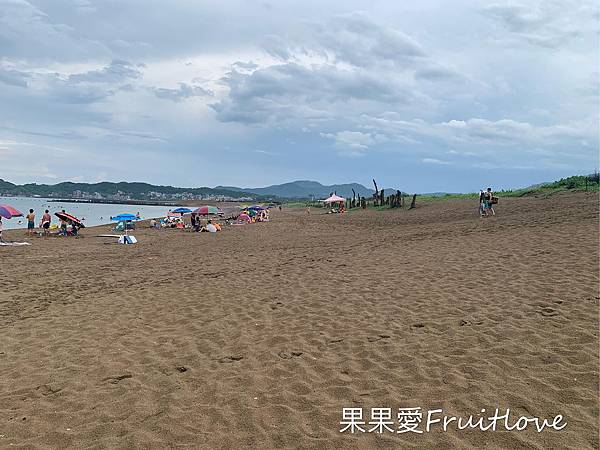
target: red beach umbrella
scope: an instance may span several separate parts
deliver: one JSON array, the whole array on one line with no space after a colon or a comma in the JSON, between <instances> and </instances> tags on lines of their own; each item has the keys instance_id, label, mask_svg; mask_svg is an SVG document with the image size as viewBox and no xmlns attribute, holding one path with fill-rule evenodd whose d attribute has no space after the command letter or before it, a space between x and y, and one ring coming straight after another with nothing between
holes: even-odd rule
<instances>
[{"instance_id":1,"label":"red beach umbrella","mask_svg":"<svg viewBox=\"0 0 600 450\"><path fill-rule=\"evenodd\" d=\"M80 227L81 228L85 228L85 225L76 217L70 214L61 212L56 212L55 214L59 219L64 220L68 222L74 223Z\"/></svg>"},{"instance_id":2,"label":"red beach umbrella","mask_svg":"<svg viewBox=\"0 0 600 450\"><path fill-rule=\"evenodd\" d=\"M9 205L5 204L0 204L0 216L5 217L3 218L9 219L13 217L21 217L24 215L20 211Z\"/></svg>"}]
</instances>

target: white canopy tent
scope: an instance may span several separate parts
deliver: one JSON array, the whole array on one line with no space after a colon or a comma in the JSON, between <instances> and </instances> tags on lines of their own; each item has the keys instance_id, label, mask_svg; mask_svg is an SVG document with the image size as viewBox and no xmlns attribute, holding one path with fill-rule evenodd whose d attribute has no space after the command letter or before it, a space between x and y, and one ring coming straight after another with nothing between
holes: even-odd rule
<instances>
[{"instance_id":1,"label":"white canopy tent","mask_svg":"<svg viewBox=\"0 0 600 450\"><path fill-rule=\"evenodd\" d=\"M335 194L334 194L322 202L329 204L334 203L345 202L345 198L340 197Z\"/></svg>"}]
</instances>

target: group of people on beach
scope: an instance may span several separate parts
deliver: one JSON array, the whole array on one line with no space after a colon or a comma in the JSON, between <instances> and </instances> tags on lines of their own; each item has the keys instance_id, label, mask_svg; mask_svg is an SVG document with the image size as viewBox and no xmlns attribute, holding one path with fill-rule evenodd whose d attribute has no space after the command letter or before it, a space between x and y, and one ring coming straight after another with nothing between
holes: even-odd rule
<instances>
[{"instance_id":1,"label":"group of people on beach","mask_svg":"<svg viewBox=\"0 0 600 450\"><path fill-rule=\"evenodd\" d=\"M62 218L59 218L59 224L57 228L60 230L55 234L66 236L78 236L78 224L66 220ZM48 209L46 209L43 214L38 227L42 229L43 236L49 236L52 224L52 217L50 214ZM36 215L34 209L29 209L29 213L25 217L27 221L27 234L30 236L36 233L35 228L36 228L35 223ZM61 210L62 214L66 213L64 209Z\"/></svg>"},{"instance_id":2,"label":"group of people on beach","mask_svg":"<svg viewBox=\"0 0 600 450\"><path fill-rule=\"evenodd\" d=\"M486 190L481 190L479 196L479 211L480 217L492 216L496 215L493 206L493 205L498 203L498 199L493 194L492 190L489 186Z\"/></svg>"}]
</instances>

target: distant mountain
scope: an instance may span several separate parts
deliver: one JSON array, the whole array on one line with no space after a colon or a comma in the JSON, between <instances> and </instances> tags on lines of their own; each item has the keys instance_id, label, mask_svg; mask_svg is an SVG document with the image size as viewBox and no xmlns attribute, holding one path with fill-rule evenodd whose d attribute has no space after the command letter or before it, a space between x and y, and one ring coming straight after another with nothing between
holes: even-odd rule
<instances>
[{"instance_id":1,"label":"distant mountain","mask_svg":"<svg viewBox=\"0 0 600 450\"><path fill-rule=\"evenodd\" d=\"M152 200L156 201L169 200L194 200L198 199L215 200L260 200L262 196L240 190L230 190L219 188L200 187L196 188L184 188L169 186L159 186L146 183L128 182L121 182L117 183L105 182L91 184L87 183L64 182L53 185L31 183L22 185L17 185L0 179L0 195L31 196L38 196L50 198L82 198L120 200Z\"/></svg>"},{"instance_id":2,"label":"distant mountain","mask_svg":"<svg viewBox=\"0 0 600 450\"><path fill-rule=\"evenodd\" d=\"M370 197L374 191L360 184L356 183L329 185L324 185L316 181L302 180L259 188L243 188L228 186L217 186L216 189L223 189L233 191L241 191L266 196L275 196L283 198L310 198L314 196L316 198L323 198L328 197L330 193L334 192L343 197L353 197L352 189L354 189L357 195Z\"/></svg>"}]
</instances>

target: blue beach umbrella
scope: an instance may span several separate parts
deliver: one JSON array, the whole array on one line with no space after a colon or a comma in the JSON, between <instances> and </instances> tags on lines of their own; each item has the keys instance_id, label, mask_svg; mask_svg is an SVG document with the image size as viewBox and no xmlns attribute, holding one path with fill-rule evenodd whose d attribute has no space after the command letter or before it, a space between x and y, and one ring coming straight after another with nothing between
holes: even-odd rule
<instances>
[{"instance_id":1,"label":"blue beach umbrella","mask_svg":"<svg viewBox=\"0 0 600 450\"><path fill-rule=\"evenodd\" d=\"M124 213L125 214L120 214L111 218L111 220L120 222L123 221L123 222L128 221L138 220L136 215L132 214Z\"/></svg>"},{"instance_id":2,"label":"blue beach umbrella","mask_svg":"<svg viewBox=\"0 0 600 450\"><path fill-rule=\"evenodd\" d=\"M191 209L183 207L181 207L171 211L172 213L183 214L181 215L191 213L192 211Z\"/></svg>"},{"instance_id":3,"label":"blue beach umbrella","mask_svg":"<svg viewBox=\"0 0 600 450\"><path fill-rule=\"evenodd\" d=\"M120 222L124 222L124 227L125 235L128 235L128 228L126 224L126 222L139 220L139 219L136 215L132 214L124 213L125 214L120 214L111 218L112 221Z\"/></svg>"}]
</instances>

